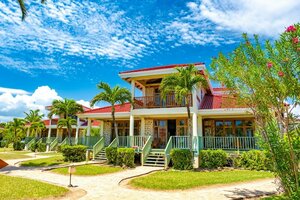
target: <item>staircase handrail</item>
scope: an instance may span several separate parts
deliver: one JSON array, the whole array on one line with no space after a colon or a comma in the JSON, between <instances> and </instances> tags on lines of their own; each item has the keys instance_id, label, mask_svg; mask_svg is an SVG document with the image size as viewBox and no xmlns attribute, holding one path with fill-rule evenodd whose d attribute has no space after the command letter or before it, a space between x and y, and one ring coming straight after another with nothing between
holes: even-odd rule
<instances>
[{"instance_id":1,"label":"staircase handrail","mask_svg":"<svg viewBox=\"0 0 300 200\"><path fill-rule=\"evenodd\" d=\"M58 138L55 138L50 144L50 151L52 151L58 144Z\"/></svg>"},{"instance_id":2,"label":"staircase handrail","mask_svg":"<svg viewBox=\"0 0 300 200\"><path fill-rule=\"evenodd\" d=\"M93 146L93 160L95 160L95 156L103 149L105 145L104 142L104 137L101 137L97 143Z\"/></svg>"},{"instance_id":3,"label":"staircase handrail","mask_svg":"<svg viewBox=\"0 0 300 200\"><path fill-rule=\"evenodd\" d=\"M172 148L172 141L173 137L172 135L169 139L169 140L164 151L165 153L165 169L166 167L167 169L170 162L170 158L171 160L170 156L170 152Z\"/></svg>"},{"instance_id":4,"label":"staircase handrail","mask_svg":"<svg viewBox=\"0 0 300 200\"><path fill-rule=\"evenodd\" d=\"M149 136L147 140L142 149L141 159L141 163L143 166L145 162L147 158L147 157L151 150L152 140L152 136Z\"/></svg>"},{"instance_id":5,"label":"staircase handrail","mask_svg":"<svg viewBox=\"0 0 300 200\"><path fill-rule=\"evenodd\" d=\"M118 141L116 137L109 145L108 147L118 147Z\"/></svg>"},{"instance_id":6,"label":"staircase handrail","mask_svg":"<svg viewBox=\"0 0 300 200\"><path fill-rule=\"evenodd\" d=\"M36 142L36 138L32 138L26 145L27 145L27 149L29 149L32 144Z\"/></svg>"}]
</instances>

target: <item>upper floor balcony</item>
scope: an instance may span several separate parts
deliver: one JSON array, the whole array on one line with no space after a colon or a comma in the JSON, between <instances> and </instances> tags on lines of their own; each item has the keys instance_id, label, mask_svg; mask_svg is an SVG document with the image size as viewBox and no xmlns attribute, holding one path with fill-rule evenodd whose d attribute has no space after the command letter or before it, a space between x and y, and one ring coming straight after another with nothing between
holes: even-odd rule
<instances>
[{"instance_id":1,"label":"upper floor balcony","mask_svg":"<svg viewBox=\"0 0 300 200\"><path fill-rule=\"evenodd\" d=\"M161 94L157 93L159 94L155 94L152 96L146 96L138 97L134 97L134 102L133 109L137 109L156 108L169 108L182 107L186 107L188 101L190 107L194 106L193 105L193 103L192 94L189 95L187 101L184 98L180 103L176 101L175 96L174 94L170 94L168 95L164 98L162 98Z\"/></svg>"}]
</instances>

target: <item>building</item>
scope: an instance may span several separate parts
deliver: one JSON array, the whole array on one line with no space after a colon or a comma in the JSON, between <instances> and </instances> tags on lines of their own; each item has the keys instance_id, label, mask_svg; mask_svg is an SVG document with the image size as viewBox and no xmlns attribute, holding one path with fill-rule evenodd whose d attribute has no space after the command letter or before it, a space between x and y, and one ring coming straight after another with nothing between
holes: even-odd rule
<instances>
[{"instance_id":1,"label":"building","mask_svg":"<svg viewBox=\"0 0 300 200\"><path fill-rule=\"evenodd\" d=\"M226 88L213 88L206 72L204 63L194 63L200 74L206 77L208 87L200 87L194 90L190 96L190 108L192 117L189 122L184 101L180 104L176 103L173 93L164 98L161 97L159 87L163 77L176 72L175 67L186 67L188 64L162 66L121 72L118 76L131 85L131 92L134 100L134 104L126 103L123 105L117 105L115 114L118 127L119 139L116 141L113 130L111 112L110 106L87 110L77 115L81 119L87 119L89 128L93 120L99 120L103 125L100 131L104 141L102 145L97 150L102 149L106 146L120 146L135 147L142 155L141 163L145 165L158 166L167 166L169 162L169 153L172 148L187 148L192 145L196 155L202 149L206 149L210 148L215 149L219 148L232 151L248 150L256 147L253 135L254 130L253 117L250 109L238 103L234 97L230 96ZM191 123L193 138L192 144L188 133L188 124ZM88 127L88 136L90 131Z\"/></svg>"}]
</instances>

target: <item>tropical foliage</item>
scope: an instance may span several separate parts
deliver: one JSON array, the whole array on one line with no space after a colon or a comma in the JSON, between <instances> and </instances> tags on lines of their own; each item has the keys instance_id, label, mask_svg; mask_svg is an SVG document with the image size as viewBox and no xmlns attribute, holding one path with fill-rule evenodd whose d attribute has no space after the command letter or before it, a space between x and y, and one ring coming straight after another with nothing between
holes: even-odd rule
<instances>
[{"instance_id":1,"label":"tropical foliage","mask_svg":"<svg viewBox=\"0 0 300 200\"><path fill-rule=\"evenodd\" d=\"M212 77L219 81L232 90L231 94L237 97L238 101L251 108L254 114L256 123L256 130L260 135L265 145L262 145L270 154L275 167L275 172L281 182L282 187L285 193L289 198L300 199L299 178L299 168L297 154L300 149L295 149L297 146L294 139L299 137L300 132L298 127L291 127L292 121L291 114L296 105L300 105L300 62L300 45L299 41L300 33L300 24L295 24L287 28L285 32L281 34L279 39L273 42L267 41L263 46L260 42L259 37L255 35L252 42L245 33L243 36L244 40L233 52L228 55L221 54L213 60L211 67L215 72ZM292 137L292 132L296 132L297 137Z\"/></svg>"},{"instance_id":2,"label":"tropical foliage","mask_svg":"<svg viewBox=\"0 0 300 200\"><path fill-rule=\"evenodd\" d=\"M94 106L96 103L101 102L105 102L110 104L112 109L111 113L112 115L112 120L115 133L115 137L118 138L118 133L117 124L115 118L115 106L116 104L120 104L122 105L127 102L132 102L132 99L130 91L126 88L123 88L119 86L116 86L112 88L109 85L109 84L102 82L100 82L96 87L102 91L94 97L90 102L91 106Z\"/></svg>"},{"instance_id":3,"label":"tropical foliage","mask_svg":"<svg viewBox=\"0 0 300 200\"><path fill-rule=\"evenodd\" d=\"M27 15L27 9L25 5L25 1L23 0L18 0L18 3L21 10L22 16L22 20L26 20L25 19ZM46 0L41 0L42 5L43 4L46 3Z\"/></svg>"},{"instance_id":4,"label":"tropical foliage","mask_svg":"<svg viewBox=\"0 0 300 200\"><path fill-rule=\"evenodd\" d=\"M58 122L58 128L66 127L67 129L68 136L69 140L69 144L72 144L71 137L72 129L72 125L76 125L75 115L80 112L83 112L83 107L74 100L69 99L65 99L63 100L54 100L50 109L50 111L48 115L50 119L54 116L52 115L56 115L60 116L60 118Z\"/></svg>"},{"instance_id":5,"label":"tropical foliage","mask_svg":"<svg viewBox=\"0 0 300 200\"><path fill-rule=\"evenodd\" d=\"M194 65L190 65L186 67L176 67L177 73L172 74L163 78L160 87L161 93L164 99L169 93L174 93L176 102L181 105L183 101L184 102L187 109L187 111L189 122L189 128L188 128L190 136L190 148L192 148L192 139L193 135L192 134L190 120L191 116L190 112L191 100L191 96L192 92L202 85L205 86L206 82L205 77L199 74L199 71Z\"/></svg>"},{"instance_id":6,"label":"tropical foliage","mask_svg":"<svg viewBox=\"0 0 300 200\"><path fill-rule=\"evenodd\" d=\"M40 114L40 110L36 109L38 110L30 110L27 114L25 111L25 122L26 122L28 127L27 130L27 136L29 136L29 133L35 133L35 137L37 137L45 128L45 126L42 120L44 116L43 114Z\"/></svg>"}]
</instances>

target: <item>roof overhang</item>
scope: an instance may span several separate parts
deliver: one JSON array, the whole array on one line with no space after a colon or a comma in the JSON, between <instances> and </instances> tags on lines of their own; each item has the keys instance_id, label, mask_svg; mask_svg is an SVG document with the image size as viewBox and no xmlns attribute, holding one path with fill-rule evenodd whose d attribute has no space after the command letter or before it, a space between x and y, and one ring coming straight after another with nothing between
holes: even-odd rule
<instances>
[{"instance_id":1,"label":"roof overhang","mask_svg":"<svg viewBox=\"0 0 300 200\"><path fill-rule=\"evenodd\" d=\"M76 115L80 118L86 119L84 118L100 119L112 119L112 117L111 112L107 112L109 113L84 113L78 114ZM119 112L115 113L115 115L116 120L117 119L128 118L130 117L130 112Z\"/></svg>"}]
</instances>

